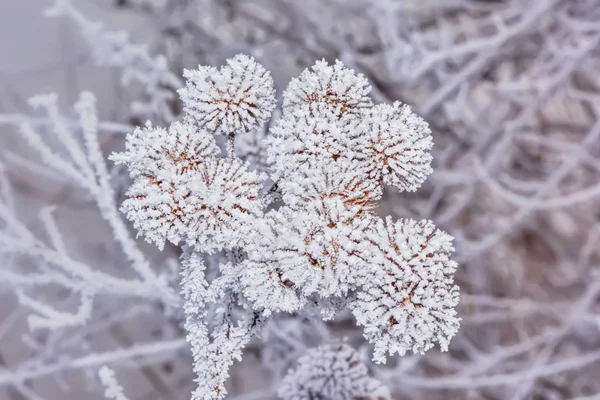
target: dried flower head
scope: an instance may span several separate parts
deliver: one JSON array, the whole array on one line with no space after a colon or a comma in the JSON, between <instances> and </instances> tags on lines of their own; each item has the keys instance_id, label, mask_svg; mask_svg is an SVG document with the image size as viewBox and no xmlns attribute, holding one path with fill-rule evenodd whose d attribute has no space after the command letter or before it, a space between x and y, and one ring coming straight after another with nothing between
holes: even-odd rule
<instances>
[{"instance_id":1,"label":"dried flower head","mask_svg":"<svg viewBox=\"0 0 600 400\"><path fill-rule=\"evenodd\" d=\"M210 252L242 245L246 242L251 231L253 221L262 216L263 202L259 195L262 180L256 173L248 171L247 165L237 159L209 158L199 165L197 170L188 171L169 180L152 180L142 176L136 180L128 192L129 198L123 204L123 211L142 235L162 248L165 239L177 245L183 242L201 251Z\"/></svg>"},{"instance_id":2,"label":"dried flower head","mask_svg":"<svg viewBox=\"0 0 600 400\"><path fill-rule=\"evenodd\" d=\"M276 241L275 231L261 232L261 238L252 244L252 257L245 261L240 278L244 296L249 300L252 305L253 309L269 315L273 312L283 312L292 313L304 308L307 300L294 285L291 281L284 278L275 254L265 253L259 253L263 251L269 251L273 248L269 244L269 240Z\"/></svg>"},{"instance_id":3,"label":"dried flower head","mask_svg":"<svg viewBox=\"0 0 600 400\"><path fill-rule=\"evenodd\" d=\"M161 127L153 127L149 121L144 128L137 127L126 139L126 150L121 153L114 153L109 157L117 164L126 164L133 179L142 174L152 180L160 180L169 179L174 175L180 175L190 170L196 170L205 158L219 155L220 151L212 135L203 130L199 130L190 124L175 122L166 129Z\"/></svg>"},{"instance_id":4,"label":"dried flower head","mask_svg":"<svg viewBox=\"0 0 600 400\"><path fill-rule=\"evenodd\" d=\"M261 182L262 178L255 172L248 170L248 165L237 159L221 159L210 159L199 173L189 184L191 196L188 202L189 214L188 220L189 232L187 238L188 245L193 245L197 250L207 252L244 245L252 231L252 223L258 218L262 217L264 203L260 196Z\"/></svg>"},{"instance_id":5,"label":"dried flower head","mask_svg":"<svg viewBox=\"0 0 600 400\"><path fill-rule=\"evenodd\" d=\"M197 70L184 70L184 76L187 80L186 87L179 90L180 96L184 104L184 110L188 117L202 127L216 134L231 134L248 132L261 126L267 121L276 105L274 84L270 74L251 57L241 54L227 60L227 64L223 66L218 71L215 67L199 66Z\"/></svg>"},{"instance_id":6,"label":"dried flower head","mask_svg":"<svg viewBox=\"0 0 600 400\"><path fill-rule=\"evenodd\" d=\"M371 214L363 211L359 206L347 207L339 197L320 199L304 205L300 208L283 207L269 213L271 233L258 241L248 249L248 258L256 270L255 275L262 274L265 279L271 273L270 279L277 279L285 286L292 288L305 297L316 294L324 298L331 296L344 296L351 290L355 289L368 274L368 261L370 257L369 243L363 239L373 219ZM247 280L246 284L254 287L254 283ZM273 304L268 307L281 307L281 304Z\"/></svg>"},{"instance_id":7,"label":"dried flower head","mask_svg":"<svg viewBox=\"0 0 600 400\"><path fill-rule=\"evenodd\" d=\"M323 60L318 62L310 69L304 70L300 76L291 80L284 94L283 108L285 117L312 115L321 115L328 114L336 116L337 118L357 116L365 109L372 106L372 101L369 96L371 89L366 78L361 74L357 74L351 69L346 68L342 62L337 60L334 65L328 65L327 61Z\"/></svg>"},{"instance_id":8,"label":"dried flower head","mask_svg":"<svg viewBox=\"0 0 600 400\"><path fill-rule=\"evenodd\" d=\"M128 197L122 204L121 210L132 223L134 227L138 232L138 236L142 236L149 242L155 243L162 251L164 247L165 239L177 245L186 234L186 228L182 221L183 215L180 202L184 200L188 193L184 185L179 185L180 177L168 181L149 178L145 176L138 176L126 193Z\"/></svg>"},{"instance_id":9,"label":"dried flower head","mask_svg":"<svg viewBox=\"0 0 600 400\"><path fill-rule=\"evenodd\" d=\"M379 381L369 376L369 371L358 353L347 344L333 345L327 345L312 349L299 359L297 368L291 371L284 379L278 391L278 396L285 400L311 400L315 399L330 400L390 400L389 390Z\"/></svg>"},{"instance_id":10,"label":"dried flower head","mask_svg":"<svg viewBox=\"0 0 600 400\"><path fill-rule=\"evenodd\" d=\"M357 295L356 300L351 304L351 308L359 324L365 326L365 337L375 345L375 361L385 362L385 353L404 355L406 351L411 350L416 353L423 353L439 341L441 349L446 351L450 340L458 330L458 320L455 309L458 303L458 287L453 284L453 275L457 266L449 257L453 250L451 236L435 228L432 222L425 220L402 219L395 222L389 217L384 221L378 220L370 238L374 252L371 262L375 267L374 275Z\"/></svg>"},{"instance_id":11,"label":"dried flower head","mask_svg":"<svg viewBox=\"0 0 600 400\"><path fill-rule=\"evenodd\" d=\"M369 136L369 143L364 147L372 167L373 175L378 176L385 184L395 186L404 191L414 191L419 188L432 171L431 164L432 158L430 151L433 145L430 129L426 121L411 111L410 106L395 101L393 105L381 104L374 107L370 110L367 118L365 131Z\"/></svg>"}]
</instances>

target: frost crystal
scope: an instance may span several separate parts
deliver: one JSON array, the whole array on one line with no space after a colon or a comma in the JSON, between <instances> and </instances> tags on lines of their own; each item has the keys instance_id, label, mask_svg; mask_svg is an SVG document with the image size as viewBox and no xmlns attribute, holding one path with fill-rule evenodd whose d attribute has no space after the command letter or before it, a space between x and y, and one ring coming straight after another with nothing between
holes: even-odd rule
<instances>
[{"instance_id":1,"label":"frost crystal","mask_svg":"<svg viewBox=\"0 0 600 400\"><path fill-rule=\"evenodd\" d=\"M357 293L357 299L351 304L351 308L359 324L365 326L365 337L375 344L375 359L379 362L385 362L385 353L404 355L406 351L411 350L416 353L422 353L434 346L434 342L439 342L442 350L446 350L450 339L457 332L459 320L454 309L458 303L458 287L453 284L453 275L458 265L448 258L453 251L451 236L439 230L428 220L417 221L409 219L402 219L395 222L389 217L384 222L379 220L370 240L375 251L371 262L376 266L375 275L365 283L363 291Z\"/></svg>"},{"instance_id":2,"label":"frost crystal","mask_svg":"<svg viewBox=\"0 0 600 400\"><path fill-rule=\"evenodd\" d=\"M345 344L334 346L323 346L309 350L309 352L298 360L298 366L285 377L278 391L278 396L284 400L311 400L315 399L330 400L387 400L391 399L388 389L377 380L369 376L368 370L357 352Z\"/></svg>"},{"instance_id":3,"label":"frost crystal","mask_svg":"<svg viewBox=\"0 0 600 400\"><path fill-rule=\"evenodd\" d=\"M205 128L217 134L223 133L227 134L242 133L258 128L266 122L275 107L275 89L270 73L248 56L240 54L228 60L226 65L222 66L220 71L213 67L199 66L197 70L184 70L184 76L187 80L187 86L178 91L184 104L184 112L201 127Z\"/></svg>"}]
</instances>

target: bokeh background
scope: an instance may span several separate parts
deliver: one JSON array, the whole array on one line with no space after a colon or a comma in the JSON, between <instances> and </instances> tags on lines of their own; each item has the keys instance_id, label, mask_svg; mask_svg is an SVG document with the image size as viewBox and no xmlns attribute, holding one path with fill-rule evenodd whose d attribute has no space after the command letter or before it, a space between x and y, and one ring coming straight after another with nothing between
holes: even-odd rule
<instances>
[{"instance_id":1,"label":"bokeh background","mask_svg":"<svg viewBox=\"0 0 600 400\"><path fill-rule=\"evenodd\" d=\"M384 366L369 365L373 374L389 387L395 399L600 399L600 245L600 2L596 0L75 0L51 17L44 12L55 3L49 0L0 1L0 159L3 173L4 203L10 203L10 215L43 241L48 239L39 212L51 205L71 259L115 276L131 277L130 265L90 196L59 173L44 167L18 128L27 120L51 143L51 120L28 104L27 98L41 93L56 92L66 126L76 129L73 107L83 89L96 94L104 155L123 147L125 133L148 118L162 125L176 118L181 109L174 91L181 85L181 70L203 64L220 65L226 58L242 52L253 56L273 74L279 96L292 78L319 59L339 60L368 77L375 102L406 101L431 124L434 140L434 173L417 193L385 192L380 209L381 215L430 219L455 237L462 326L446 354L433 349L424 356L395 357ZM21 251L2 238L15 234L7 228L0 237L0 382L0 400L103 399L96 372L105 362L114 368L130 399L186 399L194 385L190 358L178 312L159 302L114 295L96 299L88 324L50 332L30 330L26 321L31 312L19 292L66 310L77 308L78 295L59 286L27 283L14 277L45 267L38 256ZM242 363L235 365L229 384L234 399L271 399L279 378L308 347L344 337L369 358L369 349L350 317L343 315L331 324L280 316L248 347ZM138 246L158 273L176 283L178 252L174 247L161 252L140 241ZM239 150L258 168L263 168L261 141L269 127L246 138ZM116 206L128 184L127 173L109 163ZM0 232L7 226L5 214L0 221Z\"/></svg>"}]
</instances>

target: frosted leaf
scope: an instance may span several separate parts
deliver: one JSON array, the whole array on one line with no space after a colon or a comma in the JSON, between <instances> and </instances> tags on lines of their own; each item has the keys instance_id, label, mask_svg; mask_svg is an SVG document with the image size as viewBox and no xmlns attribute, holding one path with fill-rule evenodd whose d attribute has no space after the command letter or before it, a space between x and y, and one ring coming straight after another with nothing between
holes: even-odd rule
<instances>
[{"instance_id":1,"label":"frosted leaf","mask_svg":"<svg viewBox=\"0 0 600 400\"><path fill-rule=\"evenodd\" d=\"M274 84L269 72L252 58L241 54L227 60L227 64L218 69L208 66L199 66L197 70L184 70L184 76L187 80L186 86L178 91L183 103L184 111L190 119L194 121L200 126L216 134L225 134L244 133L260 127L267 121L276 105Z\"/></svg>"},{"instance_id":2,"label":"frosted leaf","mask_svg":"<svg viewBox=\"0 0 600 400\"><path fill-rule=\"evenodd\" d=\"M302 115L330 114L340 118L344 116L350 117L358 115L364 109L372 106L372 102L369 96L371 89L366 78L361 74L357 74L352 69L346 68L342 62L337 60L334 65L329 65L325 60L321 60L309 69L304 70L300 76L291 80L285 92L283 105L284 117L290 118L295 115Z\"/></svg>"},{"instance_id":3,"label":"frosted leaf","mask_svg":"<svg viewBox=\"0 0 600 400\"><path fill-rule=\"evenodd\" d=\"M414 191L418 189L432 171L431 164L432 158L430 151L433 145L430 128L426 121L412 112L410 106L395 101L393 105L381 104L374 107L369 111L365 130L370 136L369 144L365 149L376 175L379 175L385 184L394 186L404 191Z\"/></svg>"},{"instance_id":4,"label":"frosted leaf","mask_svg":"<svg viewBox=\"0 0 600 400\"><path fill-rule=\"evenodd\" d=\"M277 277L277 281L307 297L314 294L324 297L345 295L369 275L368 268L368 261L371 255L368 244L365 240L365 233L373 219L371 214L363 211L360 206L346 207L340 198L326 198L305 205L299 209L285 207L269 213L270 232L248 248L248 259L253 270L252 277L263 276L261 280L244 279L243 284L248 286L248 291L260 291L257 282ZM265 307L277 307L281 309L279 304L270 304L263 299L270 294L259 293L253 302L260 302Z\"/></svg>"},{"instance_id":5,"label":"frosted leaf","mask_svg":"<svg viewBox=\"0 0 600 400\"><path fill-rule=\"evenodd\" d=\"M196 170L205 158L219 155L220 151L212 135L204 130L199 130L191 124L175 122L166 129L161 127L153 127L149 121L144 128L136 128L134 132L126 136L126 151L119 153L114 153L109 157L117 164L126 164L133 178L142 175L160 180L167 179L174 175L180 175L189 170Z\"/></svg>"},{"instance_id":6,"label":"frosted leaf","mask_svg":"<svg viewBox=\"0 0 600 400\"><path fill-rule=\"evenodd\" d=\"M156 243L161 249L166 239L176 245L184 243L200 251L212 252L241 245L248 239L254 221L262 216L263 202L259 196L261 184L259 177L256 173L248 171L247 165L238 159L210 158L198 166L198 170L190 170L169 180L163 181L141 177L136 180L128 192L129 199L125 200L122 209L134 226L147 240Z\"/></svg>"},{"instance_id":7,"label":"frosted leaf","mask_svg":"<svg viewBox=\"0 0 600 400\"><path fill-rule=\"evenodd\" d=\"M312 400L316 399L325 400L387 400L391 399L389 391L381 382L369 376L369 371L358 353L348 345L342 344L335 346L327 345L312 349L299 359L297 368L289 372L282 382L278 391L279 398L286 400Z\"/></svg>"},{"instance_id":8,"label":"frosted leaf","mask_svg":"<svg viewBox=\"0 0 600 400\"><path fill-rule=\"evenodd\" d=\"M410 219L403 219L393 222L390 216L385 221L379 220L372 232L370 240L375 251L371 263L376 266L376 274L369 279L350 306L359 325L363 325L365 337L375 345L374 361L385 362L385 353L404 355L409 349L416 353L422 353L438 342L443 351L447 350L450 339L458 332L459 322L455 309L459 301L458 287L453 284L453 275L458 265L449 258L453 250L451 236L435 228L432 222L426 220L418 221Z\"/></svg>"}]
</instances>

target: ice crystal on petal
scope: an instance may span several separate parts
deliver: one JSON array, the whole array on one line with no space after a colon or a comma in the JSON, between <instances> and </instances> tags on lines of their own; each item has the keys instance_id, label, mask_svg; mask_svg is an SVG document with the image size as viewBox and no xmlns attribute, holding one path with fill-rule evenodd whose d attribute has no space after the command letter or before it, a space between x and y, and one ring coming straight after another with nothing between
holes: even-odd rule
<instances>
[{"instance_id":1,"label":"ice crystal on petal","mask_svg":"<svg viewBox=\"0 0 600 400\"><path fill-rule=\"evenodd\" d=\"M357 299L351 304L351 308L359 324L365 326L365 337L375 345L375 361L385 362L385 353L404 355L409 349L416 353L423 353L439 341L441 349L446 351L450 340L458 330L458 321L455 309L458 303L458 287L453 284L453 275L456 269L456 263L448 258L453 251L451 236L435 228L432 222L425 220L402 219L394 222L389 216L385 221L379 220L371 235L370 241L375 250L371 263L376 267L375 274L357 295Z\"/></svg>"},{"instance_id":2,"label":"ice crystal on petal","mask_svg":"<svg viewBox=\"0 0 600 400\"><path fill-rule=\"evenodd\" d=\"M186 87L179 90L180 96L184 104L184 110L188 117L202 127L216 134L225 134L244 133L262 126L270 116L276 104L274 84L269 72L252 58L241 54L227 60L227 64L223 66L218 71L215 67L199 66L197 70L184 70L184 76L187 80Z\"/></svg>"}]
</instances>

